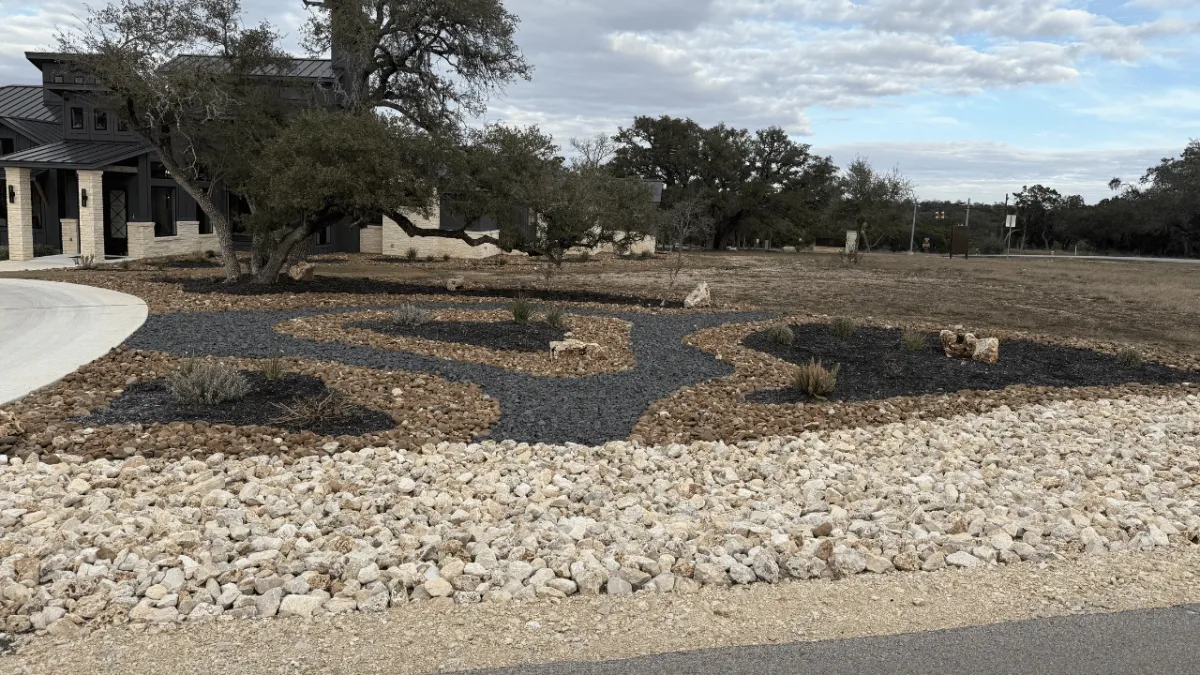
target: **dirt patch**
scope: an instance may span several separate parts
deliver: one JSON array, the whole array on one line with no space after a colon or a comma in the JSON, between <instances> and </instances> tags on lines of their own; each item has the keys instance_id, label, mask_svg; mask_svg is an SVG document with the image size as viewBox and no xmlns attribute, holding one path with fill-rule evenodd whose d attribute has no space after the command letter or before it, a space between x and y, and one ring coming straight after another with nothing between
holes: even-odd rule
<instances>
[{"instance_id":1,"label":"dirt patch","mask_svg":"<svg viewBox=\"0 0 1200 675\"><path fill-rule=\"evenodd\" d=\"M467 383L452 383L433 375L405 372L387 372L310 360L284 358L281 363L287 372L321 379L329 389L343 392L353 404L388 415L395 422L389 430L355 436L326 436L310 430L289 431L270 425L236 426L203 422L137 423L90 427L74 420L110 406L125 390L144 382L154 382L179 369L187 360L156 352L120 349L86 366L53 385L0 408L14 414L26 430L4 451L21 457L34 452L44 459L62 454L90 458L140 456L169 458L209 454L303 456L392 444L401 447L418 447L428 442L453 441L466 442L486 432L499 418L499 403L485 396L480 387ZM255 359L229 358L220 361L240 370L261 371L267 362Z\"/></svg>"},{"instance_id":2,"label":"dirt patch","mask_svg":"<svg viewBox=\"0 0 1200 675\"><path fill-rule=\"evenodd\" d=\"M1039 342L1013 341L1001 343L1001 360L995 365L969 360L946 358L936 335L930 334L923 349L909 350L901 345L901 330L872 327L859 327L851 337L838 337L825 323L792 324L794 340L790 346L772 342L767 331L753 332L743 340L743 345L795 365L802 365L814 360L822 362L828 368L840 367L837 390L827 398L831 401L865 401L898 397L950 393L969 390L998 390L1017 385L1044 387L1073 387L1106 386L1134 383L1151 384L1172 384L1197 379L1196 374L1152 363L1129 366L1123 364L1114 356L1089 350ZM807 398L791 388L758 392L747 397L750 403L785 403L808 402Z\"/></svg>"},{"instance_id":3,"label":"dirt patch","mask_svg":"<svg viewBox=\"0 0 1200 675\"><path fill-rule=\"evenodd\" d=\"M455 342L442 341L414 335L384 333L372 327L388 323L393 316L389 311L372 311L322 315L293 319L275 326L278 332L298 338L403 351L451 360L483 364L543 377L579 377L618 372L632 368L635 362L629 339L630 322L610 317L568 314L567 321L569 329L575 339L600 345L600 349L589 354L579 352L563 354L556 358L550 354L548 340L540 352L515 351ZM432 325L456 323L498 323L511 322L511 312L500 310L449 309L431 311Z\"/></svg>"},{"instance_id":4,"label":"dirt patch","mask_svg":"<svg viewBox=\"0 0 1200 675\"><path fill-rule=\"evenodd\" d=\"M540 323L518 323L514 321L433 322L417 326L402 326L386 321L374 321L353 324L349 327L376 331L387 336L409 337L432 341L471 345L499 351L542 352L546 351L550 342L563 340L566 331Z\"/></svg>"},{"instance_id":5,"label":"dirt patch","mask_svg":"<svg viewBox=\"0 0 1200 675\"><path fill-rule=\"evenodd\" d=\"M76 421L87 426L104 426L120 424L169 424L173 422L203 422L211 425L250 426L272 426L294 432L309 431L321 436L360 436L389 430L395 426L394 420L387 414L348 402L339 405L339 399L346 399L345 394L329 388L322 379L308 375L289 373L271 381L260 373L242 371L250 385L250 392L240 400L210 405L188 405L177 403L169 392L165 379L137 383L129 387L106 408ZM312 414L310 419L303 419L303 411L322 404L324 414Z\"/></svg>"}]
</instances>

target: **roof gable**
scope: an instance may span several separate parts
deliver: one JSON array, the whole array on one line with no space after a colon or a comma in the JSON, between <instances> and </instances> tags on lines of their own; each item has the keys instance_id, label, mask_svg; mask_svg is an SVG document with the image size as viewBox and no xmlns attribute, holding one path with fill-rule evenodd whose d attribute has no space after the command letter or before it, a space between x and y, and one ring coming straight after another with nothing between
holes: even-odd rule
<instances>
[{"instance_id":1,"label":"roof gable","mask_svg":"<svg viewBox=\"0 0 1200 675\"><path fill-rule=\"evenodd\" d=\"M49 106L45 104L43 87L36 85L11 85L0 87L0 118L10 118L38 122L57 123L61 121L61 109L57 106Z\"/></svg>"}]
</instances>

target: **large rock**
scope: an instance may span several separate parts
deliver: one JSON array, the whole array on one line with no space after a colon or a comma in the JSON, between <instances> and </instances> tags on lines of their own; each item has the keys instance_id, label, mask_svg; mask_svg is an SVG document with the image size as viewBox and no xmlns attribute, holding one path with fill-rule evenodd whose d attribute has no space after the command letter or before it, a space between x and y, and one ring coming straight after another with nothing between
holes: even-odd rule
<instances>
[{"instance_id":1,"label":"large rock","mask_svg":"<svg viewBox=\"0 0 1200 675\"><path fill-rule=\"evenodd\" d=\"M707 307L712 305L711 293L707 282L702 282L684 299L684 307L688 309L699 307Z\"/></svg>"},{"instance_id":2,"label":"large rock","mask_svg":"<svg viewBox=\"0 0 1200 675\"><path fill-rule=\"evenodd\" d=\"M2 410L0 410L0 437L16 437L24 434L24 428L13 413Z\"/></svg>"},{"instance_id":3,"label":"large rock","mask_svg":"<svg viewBox=\"0 0 1200 675\"><path fill-rule=\"evenodd\" d=\"M465 279L461 277L455 277L447 280L446 283L446 289L450 292L455 292L464 286L465 286Z\"/></svg>"},{"instance_id":4,"label":"large rock","mask_svg":"<svg viewBox=\"0 0 1200 675\"><path fill-rule=\"evenodd\" d=\"M559 341L551 341L550 346L551 356L552 360L556 360L560 354L567 353L581 353L588 356L602 349L598 343L588 343L572 338Z\"/></svg>"},{"instance_id":5,"label":"large rock","mask_svg":"<svg viewBox=\"0 0 1200 675\"><path fill-rule=\"evenodd\" d=\"M298 281L309 281L313 280L315 273L315 266L307 262L299 262L292 266L288 271L288 276L292 279Z\"/></svg>"},{"instance_id":6,"label":"large rock","mask_svg":"<svg viewBox=\"0 0 1200 675\"><path fill-rule=\"evenodd\" d=\"M978 340L973 356L974 360L990 364L994 364L998 362L999 354L999 340L996 338L985 338Z\"/></svg>"},{"instance_id":7,"label":"large rock","mask_svg":"<svg viewBox=\"0 0 1200 675\"><path fill-rule=\"evenodd\" d=\"M977 338L974 334L964 332L960 330L943 330L940 334L940 340L947 358L971 359L991 364L997 363L999 356L999 340L995 338Z\"/></svg>"}]
</instances>

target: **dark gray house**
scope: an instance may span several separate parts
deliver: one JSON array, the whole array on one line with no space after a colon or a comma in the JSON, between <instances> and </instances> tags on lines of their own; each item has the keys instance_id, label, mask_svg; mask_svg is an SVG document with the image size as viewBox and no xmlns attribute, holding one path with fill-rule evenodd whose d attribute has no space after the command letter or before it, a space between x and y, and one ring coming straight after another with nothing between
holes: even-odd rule
<instances>
[{"instance_id":1,"label":"dark gray house","mask_svg":"<svg viewBox=\"0 0 1200 675\"><path fill-rule=\"evenodd\" d=\"M92 93L104 89L93 77L73 72L61 54L27 52L26 58L41 71L43 85L19 85L0 87L0 163L3 204L0 208L0 246L7 246L12 260L29 260L38 252L145 258L218 249L217 240L204 214L168 174L144 140L94 103ZM285 77L301 86L318 86L335 81L329 60L297 59ZM241 201L233 194L218 200L236 217ZM317 242L330 250L335 234L322 232Z\"/></svg>"}]
</instances>

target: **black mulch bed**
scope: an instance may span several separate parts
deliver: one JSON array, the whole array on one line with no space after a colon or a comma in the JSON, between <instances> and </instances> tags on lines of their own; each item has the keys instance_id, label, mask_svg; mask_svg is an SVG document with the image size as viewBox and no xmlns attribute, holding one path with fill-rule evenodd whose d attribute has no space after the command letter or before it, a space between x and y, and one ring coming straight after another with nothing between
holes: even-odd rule
<instances>
[{"instance_id":1,"label":"black mulch bed","mask_svg":"<svg viewBox=\"0 0 1200 675\"><path fill-rule=\"evenodd\" d=\"M316 293L423 295L451 295L474 298L520 298L543 302L586 302L624 306L663 307L660 299L598 292L528 288L466 288L450 293L443 285L424 283L389 281L355 277L318 277L309 281L296 281L286 277L273 285L257 285L248 280L233 284L225 284L221 279L207 278L183 278L163 277L156 281L178 284L188 293L220 293L245 296ZM682 301L667 301L665 308L682 308Z\"/></svg>"},{"instance_id":2,"label":"black mulch bed","mask_svg":"<svg viewBox=\"0 0 1200 675\"><path fill-rule=\"evenodd\" d=\"M294 406L298 401L322 399L331 393L322 379L311 376L290 373L275 381L269 381L259 373L243 371L251 385L251 392L242 400L214 405L185 405L177 403L170 394L163 379L137 383L129 387L105 409L96 410L90 415L76 421L93 426L136 423L204 422L214 424L274 427L296 432L308 430L323 436L358 436L390 430L396 426L391 416L383 412L351 404L342 407L343 413L336 419L325 419L311 426L279 421L286 413L279 406Z\"/></svg>"},{"instance_id":3,"label":"black mulch bed","mask_svg":"<svg viewBox=\"0 0 1200 675\"><path fill-rule=\"evenodd\" d=\"M366 321L350 324L351 327L362 328L389 335L413 337L437 341L471 345L504 351L535 352L548 351L550 342L564 340L566 330L552 328L544 323L532 322L521 324L514 321L490 322L444 322L436 321L413 327L401 326L385 321Z\"/></svg>"},{"instance_id":4,"label":"black mulch bed","mask_svg":"<svg viewBox=\"0 0 1200 675\"><path fill-rule=\"evenodd\" d=\"M795 340L790 348L771 342L765 331L748 336L743 342L746 346L795 364L806 364L813 359L820 360L827 369L842 364L836 391L829 399L836 401L860 401L974 390L998 390L1014 385L1062 387L1109 386L1131 383L1152 384L1171 384L1199 380L1200 374L1149 363L1136 366L1124 366L1116 357L1087 350L1022 341L1001 342L999 363L991 365L969 360L951 359L944 355L937 335L931 334L925 347L917 351L909 351L901 345L901 330L860 327L849 340L838 339L826 324L792 325ZM808 397L789 388L761 391L746 397L750 403L780 404L807 401Z\"/></svg>"}]
</instances>

